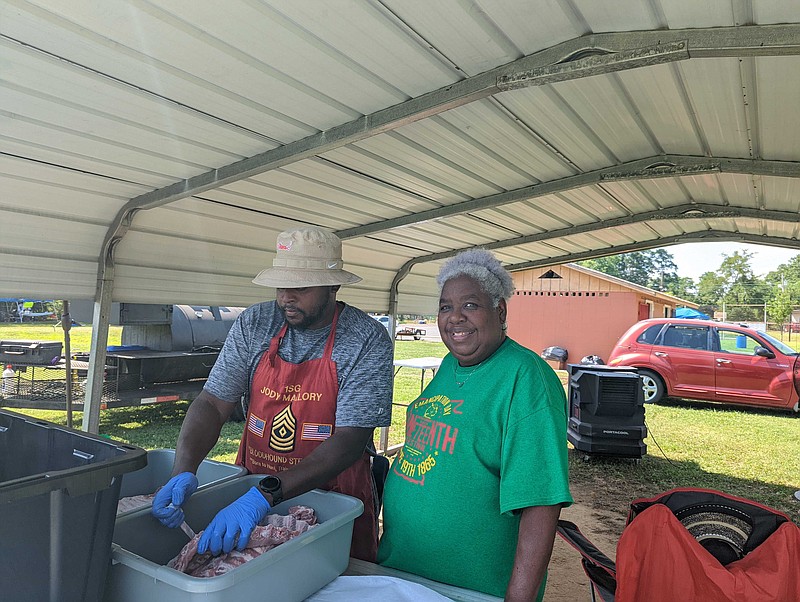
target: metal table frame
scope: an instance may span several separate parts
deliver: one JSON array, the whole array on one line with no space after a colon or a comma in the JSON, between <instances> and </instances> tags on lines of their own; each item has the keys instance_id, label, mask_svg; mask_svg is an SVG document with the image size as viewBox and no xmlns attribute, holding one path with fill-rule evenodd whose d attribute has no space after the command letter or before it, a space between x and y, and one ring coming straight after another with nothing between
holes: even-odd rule
<instances>
[{"instance_id":1,"label":"metal table frame","mask_svg":"<svg viewBox=\"0 0 800 602\"><path fill-rule=\"evenodd\" d=\"M396 368L394 375L396 376L401 368L406 367L421 370L420 393L424 390L425 371L430 369L433 376L440 365L442 361L442 358L434 357L422 357L418 358L413 358L402 360L395 360L393 363Z\"/></svg>"}]
</instances>

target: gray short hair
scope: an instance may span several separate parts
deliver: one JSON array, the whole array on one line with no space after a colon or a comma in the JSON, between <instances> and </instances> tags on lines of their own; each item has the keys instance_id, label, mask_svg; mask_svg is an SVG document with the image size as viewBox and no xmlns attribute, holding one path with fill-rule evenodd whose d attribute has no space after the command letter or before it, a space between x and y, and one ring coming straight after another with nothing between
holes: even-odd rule
<instances>
[{"instance_id":1,"label":"gray short hair","mask_svg":"<svg viewBox=\"0 0 800 602\"><path fill-rule=\"evenodd\" d=\"M476 248L462 252L446 261L442 266L437 277L437 282L441 291L447 281L458 276L465 275L477 281L480 286L491 298L494 308L498 306L500 299L508 300L515 289L512 278L509 273L492 253L485 249Z\"/></svg>"}]
</instances>

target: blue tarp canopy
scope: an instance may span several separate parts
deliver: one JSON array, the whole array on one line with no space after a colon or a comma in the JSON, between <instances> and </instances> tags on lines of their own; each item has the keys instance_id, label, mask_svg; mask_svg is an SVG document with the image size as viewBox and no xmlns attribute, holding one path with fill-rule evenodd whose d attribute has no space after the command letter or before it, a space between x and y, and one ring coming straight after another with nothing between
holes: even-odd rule
<instances>
[{"instance_id":1,"label":"blue tarp canopy","mask_svg":"<svg viewBox=\"0 0 800 602\"><path fill-rule=\"evenodd\" d=\"M677 309L676 308L675 317L679 318L688 319L704 319L709 320L712 318L705 314L694 309L682 307Z\"/></svg>"}]
</instances>

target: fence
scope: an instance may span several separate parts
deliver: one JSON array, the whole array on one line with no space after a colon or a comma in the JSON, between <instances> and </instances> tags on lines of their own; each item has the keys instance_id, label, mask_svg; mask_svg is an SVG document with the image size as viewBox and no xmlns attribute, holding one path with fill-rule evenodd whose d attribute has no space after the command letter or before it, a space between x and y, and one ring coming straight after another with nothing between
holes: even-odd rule
<instances>
[{"instance_id":1,"label":"fence","mask_svg":"<svg viewBox=\"0 0 800 602\"><path fill-rule=\"evenodd\" d=\"M14 376L4 378L0 405L13 408L24 408L50 410L66 410L66 394L67 372L63 364L54 366L18 366ZM173 383L159 384L146 387L133 387L130 381L131 375L122 375L118 379L114 367L106 366L107 372L103 385L100 405L101 409L134 406L182 400L191 400L198 395L205 383L205 379L196 379ZM73 360L71 373L73 401L73 409L82 410L85 394L85 387L88 368L88 363Z\"/></svg>"}]
</instances>

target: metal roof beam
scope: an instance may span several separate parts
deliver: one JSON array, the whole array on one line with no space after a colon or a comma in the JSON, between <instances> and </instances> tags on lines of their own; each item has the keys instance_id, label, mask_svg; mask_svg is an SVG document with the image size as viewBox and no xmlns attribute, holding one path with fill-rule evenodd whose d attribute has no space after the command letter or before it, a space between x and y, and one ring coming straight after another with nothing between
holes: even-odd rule
<instances>
[{"instance_id":1,"label":"metal roof beam","mask_svg":"<svg viewBox=\"0 0 800 602\"><path fill-rule=\"evenodd\" d=\"M687 39L664 44L660 43L650 46L628 50L613 51L597 48L588 49L579 54L580 58L573 58L554 64L517 72L499 77L497 83L500 90L506 91L576 79L676 61L690 58Z\"/></svg>"},{"instance_id":2,"label":"metal roof beam","mask_svg":"<svg viewBox=\"0 0 800 602\"><path fill-rule=\"evenodd\" d=\"M699 232L689 233L660 238L652 241L645 241L616 246L600 250L594 250L557 257L509 265L505 266L508 271L515 271L538 267L542 267L631 252L663 247L678 244L700 242L742 242L786 248L793 248L800 249L800 241L776 237L745 233L738 233L715 230L706 230Z\"/></svg>"},{"instance_id":3,"label":"metal roof beam","mask_svg":"<svg viewBox=\"0 0 800 602\"><path fill-rule=\"evenodd\" d=\"M698 242L742 242L787 248L795 248L800 250L800 240L744 233L715 230L702 231L659 238L655 240L638 242L537 260L504 266L509 271L516 271L533 268L550 266L623 253L646 250L685 243ZM448 258L471 247L450 251L414 258L406 262L397 272L390 286L389 297L390 312L397 314L399 286L414 266L420 263ZM693 218L699 216L687 215L686 209L699 207L693 203L672 208L673 214L663 219ZM483 247L491 250L525 243L520 238L484 245ZM525 237L528 242L536 242L564 235L566 231L560 231ZM799 221L798 214L792 214L792 221ZM742 214L749 214L752 210L741 209ZM569 228L566 232L576 234L575 228ZM760 215L764 212L757 210L752 211ZM644 220L630 220L629 223ZM598 224L590 224L596 229Z\"/></svg>"},{"instance_id":4,"label":"metal roof beam","mask_svg":"<svg viewBox=\"0 0 800 602\"><path fill-rule=\"evenodd\" d=\"M124 235L135 211L159 206L281 167L403 126L501 92L513 85L530 85L521 80L535 74L537 69L551 67L551 76L570 79L640 67L657 62L680 60L701 57L777 56L800 54L800 23L696 29L601 33L572 39L476 75L330 129L132 198L120 210L108 230L99 258L98 283L109 281L108 266L113 265L113 250ZM102 284L98 284L97 303L104 296ZM549 83L546 77L540 77L539 83Z\"/></svg>"},{"instance_id":5,"label":"metal roof beam","mask_svg":"<svg viewBox=\"0 0 800 602\"><path fill-rule=\"evenodd\" d=\"M327 130L133 198L125 207L145 209L158 206L261 173L406 125L508 89L513 79L542 68L571 71L574 77L587 77L598 73L597 65L607 64L606 72L640 67L649 64L686 58L684 50L676 48L685 44L689 57L767 56L800 54L800 24L784 24L696 29L601 33L572 39L479 74ZM654 47L669 49L663 52L652 51Z\"/></svg>"},{"instance_id":6,"label":"metal roof beam","mask_svg":"<svg viewBox=\"0 0 800 602\"><path fill-rule=\"evenodd\" d=\"M661 155L632 161L623 164L484 197L339 231L337 235L343 240L396 228L468 213L567 191L584 186L623 180L636 180L697 175L705 173L732 173L800 178L800 162L774 161L670 155Z\"/></svg>"},{"instance_id":7,"label":"metal roof beam","mask_svg":"<svg viewBox=\"0 0 800 602\"><path fill-rule=\"evenodd\" d=\"M650 221L657 220L707 219L720 218L750 218L795 223L800 222L800 215L796 212L786 212L700 203L687 203L681 205L650 211L628 216L572 226L567 228L514 238L487 244L481 246L489 250L493 250L556 239L564 237ZM448 254L455 254L466 249L460 249Z\"/></svg>"},{"instance_id":8,"label":"metal roof beam","mask_svg":"<svg viewBox=\"0 0 800 602\"><path fill-rule=\"evenodd\" d=\"M584 47L568 54L561 60L549 65L538 66L501 76L498 80L498 87L502 90L511 90L536 85L541 85L691 58L777 56L800 54L800 39L796 25L755 26L679 30L664 30L637 32L620 32L593 34L579 39L585 43Z\"/></svg>"},{"instance_id":9,"label":"metal roof beam","mask_svg":"<svg viewBox=\"0 0 800 602\"><path fill-rule=\"evenodd\" d=\"M709 219L718 218L735 218L739 217L795 223L800 223L800 214L796 212L787 212L718 205L705 203L688 203L671 207L602 221L570 226L566 228L513 238L480 245L484 249L493 250L551 240L633 224L656 220ZM416 264L444 259L474 247L470 246L449 251L417 257L408 261L398 272L405 275ZM771 244L775 246L795 246L780 244L774 241L788 241L786 239L753 235L762 244ZM648 248L660 247L670 243L671 237L655 239ZM700 236L715 230L705 230L699 233L688 233L679 236ZM627 252L625 250L609 253L603 250L599 256ZM737 233L729 233L733 238L728 240L740 240L741 235ZM774 242L763 242L766 238ZM794 241L799 247L800 241Z\"/></svg>"}]
</instances>

